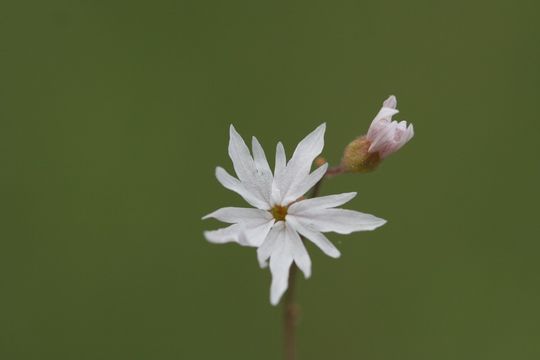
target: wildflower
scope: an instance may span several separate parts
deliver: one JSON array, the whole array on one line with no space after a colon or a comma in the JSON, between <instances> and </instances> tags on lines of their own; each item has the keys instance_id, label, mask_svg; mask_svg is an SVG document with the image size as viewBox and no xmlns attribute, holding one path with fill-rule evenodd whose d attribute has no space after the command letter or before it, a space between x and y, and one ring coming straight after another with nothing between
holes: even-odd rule
<instances>
[{"instance_id":1,"label":"wildflower","mask_svg":"<svg viewBox=\"0 0 540 360\"><path fill-rule=\"evenodd\" d=\"M299 143L288 163L282 143L277 144L274 173L272 173L264 151L256 138L252 137L252 155L241 137L231 124L230 131L229 154L238 179L232 176L219 166L216 170L216 177L224 187L237 193L254 208L224 207L208 215L202 219L213 218L232 225L218 230L204 232L205 239L214 243L234 242L247 246L257 247L257 255L261 268L269 265L272 276L270 301L273 305L277 304L288 286L289 269L294 262L308 279L311 274L311 260L304 245L302 237L312 242L330 257L336 258L340 256L340 252L326 237L323 233L328 232L347 234L357 231L372 230L384 224L385 220L356 211L337 208L354 198L357 193L347 193L306 199L302 196L323 178L329 165L325 163L311 172L312 162L323 151L325 124L322 124Z\"/></svg>"}]
</instances>

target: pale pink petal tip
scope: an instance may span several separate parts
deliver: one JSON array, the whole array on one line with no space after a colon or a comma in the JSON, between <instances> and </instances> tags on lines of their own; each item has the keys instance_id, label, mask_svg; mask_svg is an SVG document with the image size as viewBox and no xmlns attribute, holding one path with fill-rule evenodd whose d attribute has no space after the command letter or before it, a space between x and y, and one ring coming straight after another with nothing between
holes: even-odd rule
<instances>
[{"instance_id":1,"label":"pale pink petal tip","mask_svg":"<svg viewBox=\"0 0 540 360\"><path fill-rule=\"evenodd\" d=\"M395 96L394 95L390 95L383 103L383 107L387 107L389 108L396 109L397 107L397 100Z\"/></svg>"}]
</instances>

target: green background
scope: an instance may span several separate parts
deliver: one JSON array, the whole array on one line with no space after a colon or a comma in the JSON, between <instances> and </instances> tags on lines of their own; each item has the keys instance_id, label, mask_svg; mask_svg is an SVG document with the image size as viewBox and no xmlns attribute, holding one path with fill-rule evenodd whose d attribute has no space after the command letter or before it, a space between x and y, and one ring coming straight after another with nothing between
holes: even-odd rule
<instances>
[{"instance_id":1,"label":"green background","mask_svg":"<svg viewBox=\"0 0 540 360\"><path fill-rule=\"evenodd\" d=\"M269 305L270 272L258 268L254 250L231 244L219 246L205 242L201 231L221 226L200 217L221 206L244 206L241 198L219 186L213 175L217 164L232 170L226 151L230 122L245 136L257 135L272 160L276 141L283 141L289 155L298 141L321 122L327 122L325 157L336 164L345 144L365 131L386 96L396 94L401 112L395 119L413 121L417 136L372 174L336 178L324 185L323 194L358 190L359 196L346 206L388 219L388 224L374 232L330 236L344 255L337 261L308 246L314 264L312 279L299 281L299 299L302 309L299 337L301 359L540 359L539 164L540 29L535 1L151 1L1 1L0 8L0 359L280 359L281 353L281 309Z\"/></svg>"}]
</instances>

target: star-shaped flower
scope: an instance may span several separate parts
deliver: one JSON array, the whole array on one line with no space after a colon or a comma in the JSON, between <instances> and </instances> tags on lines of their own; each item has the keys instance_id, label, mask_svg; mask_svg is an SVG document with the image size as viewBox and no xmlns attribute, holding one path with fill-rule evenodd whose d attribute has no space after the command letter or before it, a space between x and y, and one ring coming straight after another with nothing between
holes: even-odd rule
<instances>
[{"instance_id":1,"label":"star-shaped flower","mask_svg":"<svg viewBox=\"0 0 540 360\"><path fill-rule=\"evenodd\" d=\"M237 193L254 208L224 207L208 215L202 219L213 218L233 225L221 229L204 233L207 240L214 243L236 242L242 245L257 247L257 257L262 268L269 264L272 275L271 294L270 298L273 305L277 304L288 286L289 269L294 262L308 279L311 274L311 260L304 245L302 236L312 242L330 257L336 258L340 256L340 252L326 237L323 233L328 232L347 234L357 231L373 230L387 221L371 215L355 211L336 208L355 197L357 193L348 193L304 199L303 195L322 179L329 165L325 164L311 172L313 160L323 151L325 124L322 124L299 143L291 159L287 162L283 145L279 142L277 146L274 172L272 172L261 145L255 137L252 138L252 156L244 141L231 124L230 131L229 154L238 178L233 177L220 167L216 168L216 177L224 187Z\"/></svg>"}]
</instances>

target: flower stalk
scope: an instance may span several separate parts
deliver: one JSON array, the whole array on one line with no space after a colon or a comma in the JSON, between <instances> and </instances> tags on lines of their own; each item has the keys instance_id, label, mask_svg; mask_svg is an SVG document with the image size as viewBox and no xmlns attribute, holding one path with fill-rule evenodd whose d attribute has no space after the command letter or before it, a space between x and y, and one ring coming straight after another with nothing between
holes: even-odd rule
<instances>
[{"instance_id":1,"label":"flower stalk","mask_svg":"<svg viewBox=\"0 0 540 360\"><path fill-rule=\"evenodd\" d=\"M295 301L295 290L297 267L294 263L289 270L289 286L285 296L283 308L283 330L284 360L296 360L296 328L300 310Z\"/></svg>"}]
</instances>

